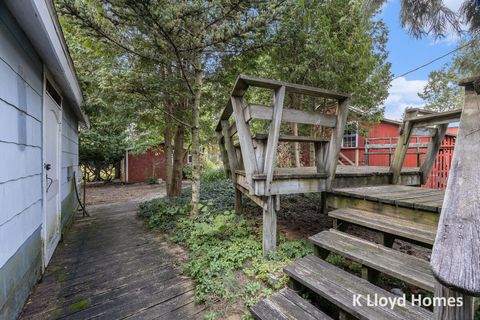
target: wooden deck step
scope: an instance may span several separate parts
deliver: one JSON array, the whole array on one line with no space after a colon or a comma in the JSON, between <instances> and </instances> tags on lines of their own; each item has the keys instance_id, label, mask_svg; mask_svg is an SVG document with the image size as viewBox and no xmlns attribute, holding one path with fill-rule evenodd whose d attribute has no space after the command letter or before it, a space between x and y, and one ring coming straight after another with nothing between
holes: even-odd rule
<instances>
[{"instance_id":1,"label":"wooden deck step","mask_svg":"<svg viewBox=\"0 0 480 320\"><path fill-rule=\"evenodd\" d=\"M263 300L250 308L251 313L256 319L265 320L291 320L295 319L302 320L333 320L307 301L302 298L290 289L286 288Z\"/></svg>"},{"instance_id":2,"label":"wooden deck step","mask_svg":"<svg viewBox=\"0 0 480 320\"><path fill-rule=\"evenodd\" d=\"M434 243L436 234L436 227L434 226L393 217L389 215L379 214L368 211L348 208L342 208L329 212L330 217L347 222L383 232L406 240L410 240L431 246Z\"/></svg>"},{"instance_id":3,"label":"wooden deck step","mask_svg":"<svg viewBox=\"0 0 480 320\"><path fill-rule=\"evenodd\" d=\"M434 278L428 261L400 252L336 230L330 230L321 232L309 238L314 245L352 260L371 268L431 292L434 292Z\"/></svg>"},{"instance_id":4,"label":"wooden deck step","mask_svg":"<svg viewBox=\"0 0 480 320\"><path fill-rule=\"evenodd\" d=\"M357 277L341 269L334 266L319 258L311 255L303 258L297 261L283 270L293 279L325 299L336 305L347 313L359 319L380 319L403 320L413 320L426 319L431 320L433 316L431 312L418 306L414 306L407 302L405 306L397 304L393 306L367 305L367 298L370 297L370 301L374 300L376 294L378 298L383 297L394 299L398 297L374 285L366 280ZM354 301L361 303L358 305L354 305ZM355 296L359 298L354 300Z\"/></svg>"}]
</instances>

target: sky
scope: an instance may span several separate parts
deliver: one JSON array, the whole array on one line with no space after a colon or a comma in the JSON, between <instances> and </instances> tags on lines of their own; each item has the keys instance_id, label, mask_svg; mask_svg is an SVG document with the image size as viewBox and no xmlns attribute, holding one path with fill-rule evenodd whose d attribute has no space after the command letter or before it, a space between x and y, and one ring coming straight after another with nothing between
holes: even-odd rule
<instances>
[{"instance_id":1,"label":"sky","mask_svg":"<svg viewBox=\"0 0 480 320\"><path fill-rule=\"evenodd\" d=\"M389 52L389 62L392 64L391 71L394 76L400 75L434 59L456 48L458 41L453 33L445 38L436 41L431 37L426 37L418 40L409 35L407 30L402 29L400 23L400 0L390 0L384 7L379 17L383 19L389 28L389 40L387 44L387 49ZM427 82L429 72L441 69L443 65L452 60L452 54L422 69L393 81L392 86L389 91L389 96L385 103L385 118L400 120L406 107L423 107L424 101L418 97L417 93L422 91ZM461 0L444 0L445 4L456 11L461 4Z\"/></svg>"}]
</instances>

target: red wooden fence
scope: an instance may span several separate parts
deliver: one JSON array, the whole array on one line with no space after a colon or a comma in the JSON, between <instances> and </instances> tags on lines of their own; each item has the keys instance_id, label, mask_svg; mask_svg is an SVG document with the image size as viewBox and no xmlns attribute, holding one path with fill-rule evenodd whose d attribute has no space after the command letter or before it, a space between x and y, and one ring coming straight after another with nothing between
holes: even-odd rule
<instances>
[{"instance_id":1,"label":"red wooden fence","mask_svg":"<svg viewBox=\"0 0 480 320\"><path fill-rule=\"evenodd\" d=\"M445 189L447 185L448 176L453 155L455 140L456 137L450 135L445 137L426 184L422 186L426 188ZM389 166L392 158L398 137L387 137L385 138L372 138L366 139L365 157L367 165L384 166ZM419 167L423 160L427 149L423 146L431 139L426 137L412 137L410 144L411 146L408 151L403 166L408 167ZM385 146L385 148L378 148L381 146ZM388 144L392 146L387 148Z\"/></svg>"},{"instance_id":2,"label":"red wooden fence","mask_svg":"<svg viewBox=\"0 0 480 320\"><path fill-rule=\"evenodd\" d=\"M447 185L448 177L454 150L455 137L449 136L445 138L437 156L433 167L426 184L421 187L439 189L445 189Z\"/></svg>"}]
</instances>

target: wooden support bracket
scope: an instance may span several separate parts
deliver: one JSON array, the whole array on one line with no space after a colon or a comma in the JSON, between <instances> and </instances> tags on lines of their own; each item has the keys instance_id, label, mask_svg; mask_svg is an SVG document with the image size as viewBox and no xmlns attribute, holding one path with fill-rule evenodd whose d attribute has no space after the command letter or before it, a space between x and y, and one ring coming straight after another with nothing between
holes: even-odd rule
<instances>
[{"instance_id":1,"label":"wooden support bracket","mask_svg":"<svg viewBox=\"0 0 480 320\"><path fill-rule=\"evenodd\" d=\"M272 183L275 165L277 150L279 139L281 122L282 118L284 101L285 93L285 88L286 87L282 86L275 90L274 97L274 103L273 118L270 124L267 146L266 147L265 158L264 173L266 174L265 187L265 195L271 195L271 185Z\"/></svg>"},{"instance_id":2,"label":"wooden support bracket","mask_svg":"<svg viewBox=\"0 0 480 320\"><path fill-rule=\"evenodd\" d=\"M437 126L436 130L430 141L423 163L421 167L421 183L424 184L427 182L430 173L435 161L437 155L440 149L448 128L448 124L442 124Z\"/></svg>"},{"instance_id":3,"label":"wooden support bracket","mask_svg":"<svg viewBox=\"0 0 480 320\"><path fill-rule=\"evenodd\" d=\"M233 110L234 115L240 143L243 161L245 168L246 178L248 186L248 189L251 194L254 194L254 187L253 174L258 173L257 165L253 143L249 127L247 122L245 121L243 109L243 98L234 96L231 96L231 103Z\"/></svg>"}]
</instances>

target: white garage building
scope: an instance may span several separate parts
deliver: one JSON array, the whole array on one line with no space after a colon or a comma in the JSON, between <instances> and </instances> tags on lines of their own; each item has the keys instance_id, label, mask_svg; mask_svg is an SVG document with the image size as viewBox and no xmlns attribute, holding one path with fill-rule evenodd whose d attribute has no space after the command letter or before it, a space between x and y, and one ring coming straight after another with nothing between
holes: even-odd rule
<instances>
[{"instance_id":1,"label":"white garage building","mask_svg":"<svg viewBox=\"0 0 480 320\"><path fill-rule=\"evenodd\" d=\"M13 319L17 317L33 286L39 278L50 259L61 237L62 232L72 219L77 206L74 190L74 172L78 172L78 127L81 122L88 127L88 120L81 110L82 96L79 84L52 2L48 0L0 0L0 319Z\"/></svg>"}]
</instances>

